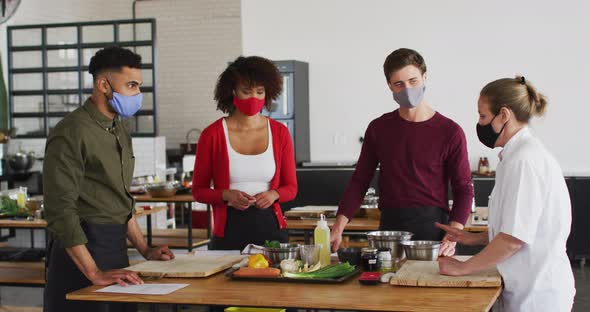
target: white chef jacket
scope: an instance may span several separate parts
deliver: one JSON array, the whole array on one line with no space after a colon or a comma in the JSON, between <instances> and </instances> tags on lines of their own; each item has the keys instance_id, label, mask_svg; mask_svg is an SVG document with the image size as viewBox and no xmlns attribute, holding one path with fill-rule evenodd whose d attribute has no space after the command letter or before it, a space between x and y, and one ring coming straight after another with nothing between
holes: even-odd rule
<instances>
[{"instance_id":1,"label":"white chef jacket","mask_svg":"<svg viewBox=\"0 0 590 312\"><path fill-rule=\"evenodd\" d=\"M496 182L489 202L489 237L490 241L501 232L512 236L524 242L523 247L512 256L497 265L505 285L500 306L503 311L537 312L542 311L571 311L575 292L574 278L566 252L566 241L569 235L571 224L571 205L568 190L560 166L539 140L532 135L526 126L513 136L507 143L500 154L500 160L496 173Z\"/></svg>"}]
</instances>

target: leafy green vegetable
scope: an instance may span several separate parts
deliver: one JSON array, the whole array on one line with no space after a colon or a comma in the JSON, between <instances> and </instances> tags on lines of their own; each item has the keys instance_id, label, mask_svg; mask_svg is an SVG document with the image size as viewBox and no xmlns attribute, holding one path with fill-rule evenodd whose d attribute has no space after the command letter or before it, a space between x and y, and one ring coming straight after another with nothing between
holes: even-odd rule
<instances>
[{"instance_id":1,"label":"leafy green vegetable","mask_svg":"<svg viewBox=\"0 0 590 312\"><path fill-rule=\"evenodd\" d=\"M280 248L280 242L275 240L271 241L267 240L265 240L264 247L269 248Z\"/></svg>"},{"instance_id":2,"label":"leafy green vegetable","mask_svg":"<svg viewBox=\"0 0 590 312\"><path fill-rule=\"evenodd\" d=\"M27 213L26 209L19 209L17 205L16 201L7 196L2 196L0 199L0 213L6 214L8 216L22 216L26 217Z\"/></svg>"},{"instance_id":3,"label":"leafy green vegetable","mask_svg":"<svg viewBox=\"0 0 590 312\"><path fill-rule=\"evenodd\" d=\"M315 279L335 279L349 274L355 271L355 266L345 262L346 263L341 263L327 266L323 268L316 271L311 272L291 273L287 272L283 272L284 277L294 278Z\"/></svg>"}]
</instances>

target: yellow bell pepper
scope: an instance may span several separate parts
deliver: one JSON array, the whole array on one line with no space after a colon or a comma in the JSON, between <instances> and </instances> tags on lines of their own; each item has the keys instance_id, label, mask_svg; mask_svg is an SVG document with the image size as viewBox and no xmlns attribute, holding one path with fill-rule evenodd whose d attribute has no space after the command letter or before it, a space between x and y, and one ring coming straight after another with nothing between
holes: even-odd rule
<instances>
[{"instance_id":1,"label":"yellow bell pepper","mask_svg":"<svg viewBox=\"0 0 590 312\"><path fill-rule=\"evenodd\" d=\"M253 268L267 268L269 267L269 263L267 259L261 254L250 255L248 263L248 267Z\"/></svg>"}]
</instances>

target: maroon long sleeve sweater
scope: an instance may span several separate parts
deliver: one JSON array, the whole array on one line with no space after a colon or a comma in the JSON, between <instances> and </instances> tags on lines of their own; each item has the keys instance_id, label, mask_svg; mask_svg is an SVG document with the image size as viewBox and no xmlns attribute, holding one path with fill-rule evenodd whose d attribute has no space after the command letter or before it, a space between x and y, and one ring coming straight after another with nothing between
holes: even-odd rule
<instances>
[{"instance_id":1,"label":"maroon long sleeve sweater","mask_svg":"<svg viewBox=\"0 0 590 312\"><path fill-rule=\"evenodd\" d=\"M430 120L422 122L409 122L400 117L399 111L395 110L372 121L367 128L362 148L355 171L339 204L338 213L351 219L359 208L371 180L378 165L380 169L379 182L379 209L389 209L434 206L450 212L450 221L456 221L465 224L469 216L473 195L473 190L464 131L454 122L437 112ZM453 194L453 206L451 210L448 204L448 188L450 183Z\"/></svg>"}]
</instances>

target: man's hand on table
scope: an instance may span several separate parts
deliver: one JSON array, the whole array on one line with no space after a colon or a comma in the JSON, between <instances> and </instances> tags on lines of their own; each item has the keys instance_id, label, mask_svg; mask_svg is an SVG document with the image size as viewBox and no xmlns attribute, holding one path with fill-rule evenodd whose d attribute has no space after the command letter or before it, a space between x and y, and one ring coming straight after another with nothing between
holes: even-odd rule
<instances>
[{"instance_id":1,"label":"man's hand on table","mask_svg":"<svg viewBox=\"0 0 590 312\"><path fill-rule=\"evenodd\" d=\"M140 285L144 283L142 279L137 275L137 273L129 270L121 269L114 269L116 270L102 271L99 270L90 275L90 280L93 285L105 286L113 284L118 284L122 286L128 286L129 284L136 285Z\"/></svg>"},{"instance_id":2,"label":"man's hand on table","mask_svg":"<svg viewBox=\"0 0 590 312\"><path fill-rule=\"evenodd\" d=\"M168 247L169 246L158 246L160 247L149 248L147 252L144 256L147 260L163 260L165 261L170 260L175 258L175 257L173 253Z\"/></svg>"},{"instance_id":3,"label":"man's hand on table","mask_svg":"<svg viewBox=\"0 0 590 312\"><path fill-rule=\"evenodd\" d=\"M456 250L456 246L457 242L459 242L454 234L463 232L464 225L458 222L452 221L447 225L441 227L439 223L435 223L436 226L446 231L447 233L443 238L441 247L439 251L439 256L449 257L454 255Z\"/></svg>"}]
</instances>

